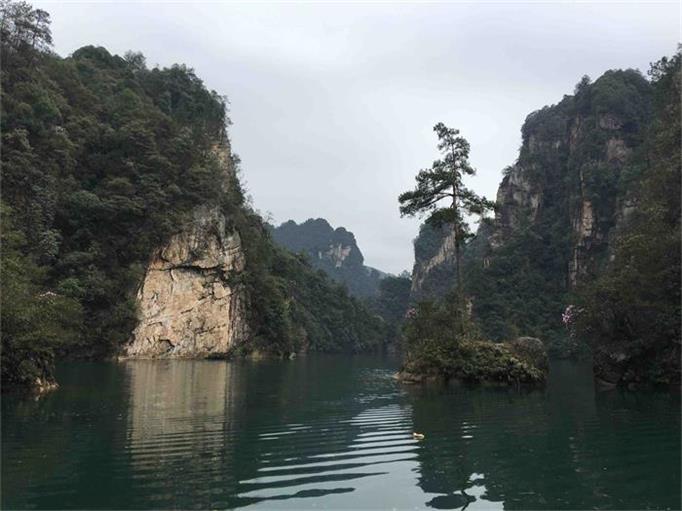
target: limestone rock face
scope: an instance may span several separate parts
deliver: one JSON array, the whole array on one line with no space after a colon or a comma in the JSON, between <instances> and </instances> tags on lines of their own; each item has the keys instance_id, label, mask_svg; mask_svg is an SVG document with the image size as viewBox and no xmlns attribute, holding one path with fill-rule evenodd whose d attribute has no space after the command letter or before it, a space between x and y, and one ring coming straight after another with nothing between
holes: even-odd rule
<instances>
[{"instance_id":1,"label":"limestone rock face","mask_svg":"<svg viewBox=\"0 0 682 511\"><path fill-rule=\"evenodd\" d=\"M519 228L524 219L528 218L532 222L536 220L542 196L541 186L528 177L528 172L518 163L512 166L500 185L496 197L496 203L500 205L495 217L495 229L489 239L492 249L499 248L509 236Z\"/></svg>"},{"instance_id":2,"label":"limestone rock face","mask_svg":"<svg viewBox=\"0 0 682 511\"><path fill-rule=\"evenodd\" d=\"M554 225L556 230L563 227L570 237L565 257L565 282L568 289L573 289L594 276L599 270L601 261L609 257L611 239L619 226L624 225L634 205L628 197L619 197L616 188L607 192L597 189L595 182L617 181L623 168L630 163L633 153L627 124L620 116L613 113L604 113L591 117L584 117L580 114L567 115L553 106L542 115L552 114L553 129L542 124L535 126L534 114L529 115L530 127L524 127L524 139L518 160L506 170L497 192L495 217L489 228L480 225L476 240L468 245L463 254L463 261L477 259L484 268L488 266L495 253L526 228L533 227L538 231L547 231L546 225ZM415 253L412 292L413 299L434 298L434 289L451 289L454 284L454 245L452 237L442 232L440 238L430 243L438 246L425 258ZM562 204L566 205L561 210L561 218L548 217ZM593 152L585 158L586 147ZM595 139L595 124L599 136Z\"/></svg>"},{"instance_id":3,"label":"limestone rock face","mask_svg":"<svg viewBox=\"0 0 682 511\"><path fill-rule=\"evenodd\" d=\"M416 297L420 296L425 286L425 281L430 278L432 271L438 267L447 266L454 266L455 254L455 238L454 233L448 224L449 232L443 238L437 251L433 256L425 260L416 260L413 268L411 294Z\"/></svg>"},{"instance_id":4,"label":"limestone rock face","mask_svg":"<svg viewBox=\"0 0 682 511\"><path fill-rule=\"evenodd\" d=\"M234 280L244 270L245 260L239 233L227 228L225 216L217 209L197 208L192 220L183 231L175 235L153 256L137 296L139 311L139 323L124 351L125 357L154 358L161 357L196 358L225 356L236 346L248 339L249 331L246 318L247 300L243 286Z\"/></svg>"},{"instance_id":5,"label":"limestone rock face","mask_svg":"<svg viewBox=\"0 0 682 511\"><path fill-rule=\"evenodd\" d=\"M330 247L327 251L323 253L320 250L318 253L318 258L322 260L325 256L331 261L335 268L341 268L344 262L348 257L353 249L353 247L349 246L345 246L340 243Z\"/></svg>"}]
</instances>

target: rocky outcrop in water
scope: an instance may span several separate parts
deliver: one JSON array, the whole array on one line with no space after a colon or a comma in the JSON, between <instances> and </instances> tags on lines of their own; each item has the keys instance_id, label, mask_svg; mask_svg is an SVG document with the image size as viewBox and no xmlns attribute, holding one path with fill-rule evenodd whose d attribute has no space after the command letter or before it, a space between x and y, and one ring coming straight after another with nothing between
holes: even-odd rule
<instances>
[{"instance_id":1,"label":"rocky outcrop in water","mask_svg":"<svg viewBox=\"0 0 682 511\"><path fill-rule=\"evenodd\" d=\"M234 348L248 339L249 329L246 318L247 298L243 285L237 282L239 274L244 271L245 258L239 233L227 227L226 219L218 209L198 208L192 220L183 231L175 235L153 256L137 296L139 308L139 323L123 353L129 357L220 357L228 355Z\"/></svg>"},{"instance_id":2,"label":"rocky outcrop in water","mask_svg":"<svg viewBox=\"0 0 682 511\"><path fill-rule=\"evenodd\" d=\"M541 385L545 383L549 371L546 350L543 343L539 339L524 337L508 343L495 343L487 341L461 340L445 357L441 356L434 359L408 355L402 368L395 378L405 383L428 383L453 381L501 386L516 385Z\"/></svg>"}]
</instances>

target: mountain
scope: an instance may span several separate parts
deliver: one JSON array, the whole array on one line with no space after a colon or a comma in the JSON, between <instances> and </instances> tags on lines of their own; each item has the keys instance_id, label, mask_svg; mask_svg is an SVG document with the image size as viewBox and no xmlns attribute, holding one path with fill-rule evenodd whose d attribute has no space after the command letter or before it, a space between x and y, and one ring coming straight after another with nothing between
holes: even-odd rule
<instances>
[{"instance_id":1,"label":"mountain","mask_svg":"<svg viewBox=\"0 0 682 511\"><path fill-rule=\"evenodd\" d=\"M282 246L295 253L305 253L314 267L322 270L335 280L347 286L351 294L360 297L371 297L377 295L379 282L386 275L382 272L364 265L364 258L357 244L353 233L342 227L334 228L323 218L308 220L300 224L291 220L271 229L273 240Z\"/></svg>"},{"instance_id":2,"label":"mountain","mask_svg":"<svg viewBox=\"0 0 682 511\"><path fill-rule=\"evenodd\" d=\"M594 355L596 376L611 383L629 383L638 381L679 382L679 287L679 184L680 180L679 113L679 54L672 59L664 59L653 67L649 81L636 70L610 70L593 83L585 76L573 94L528 116L522 128L522 144L517 161L506 169L498 191L495 218L482 221L476 237L466 245L463 258L464 285L474 318L485 335L497 341L527 334L544 338L556 353L575 353L587 340ZM415 261L411 294L413 300L443 297L454 284L454 249L450 229L423 226L415 243ZM633 253L634 241L649 249ZM634 275L650 275L650 280L635 279ZM609 276L620 271L620 281ZM616 299L618 294L628 296L630 300Z\"/></svg>"},{"instance_id":3,"label":"mountain","mask_svg":"<svg viewBox=\"0 0 682 511\"><path fill-rule=\"evenodd\" d=\"M260 217L245 203L226 127L229 123L225 98L207 88L189 67L147 68L142 54L113 55L101 47L85 46L64 59L52 53L49 14L22 2L2 4L1 44L2 72L2 262L3 304L1 314L3 388L20 385L50 388L55 357L222 357L259 351L284 355L296 351L360 351L374 349L384 340L383 322L340 286L272 242Z\"/></svg>"}]
</instances>

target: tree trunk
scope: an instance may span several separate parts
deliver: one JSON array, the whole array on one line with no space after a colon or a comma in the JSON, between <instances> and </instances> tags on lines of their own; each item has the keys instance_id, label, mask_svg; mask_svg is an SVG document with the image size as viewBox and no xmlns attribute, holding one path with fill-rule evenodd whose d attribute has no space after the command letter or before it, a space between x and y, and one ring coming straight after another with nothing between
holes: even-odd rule
<instances>
[{"instance_id":1,"label":"tree trunk","mask_svg":"<svg viewBox=\"0 0 682 511\"><path fill-rule=\"evenodd\" d=\"M453 183L453 202L454 222L453 227L455 251L456 279L455 316L456 325L455 328L455 335L463 333L463 319L464 317L462 308L463 304L461 270L460 232L459 231L459 214L457 201L458 197L458 189L456 179Z\"/></svg>"}]
</instances>

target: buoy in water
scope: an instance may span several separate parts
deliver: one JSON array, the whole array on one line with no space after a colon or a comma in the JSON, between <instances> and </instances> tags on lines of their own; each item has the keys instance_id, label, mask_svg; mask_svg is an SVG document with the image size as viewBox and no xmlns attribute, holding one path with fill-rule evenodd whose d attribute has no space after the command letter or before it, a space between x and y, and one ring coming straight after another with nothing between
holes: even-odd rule
<instances>
[{"instance_id":1,"label":"buoy in water","mask_svg":"<svg viewBox=\"0 0 682 511\"><path fill-rule=\"evenodd\" d=\"M419 433L415 432L413 432L412 435L414 439L421 440L425 438L424 434Z\"/></svg>"}]
</instances>

